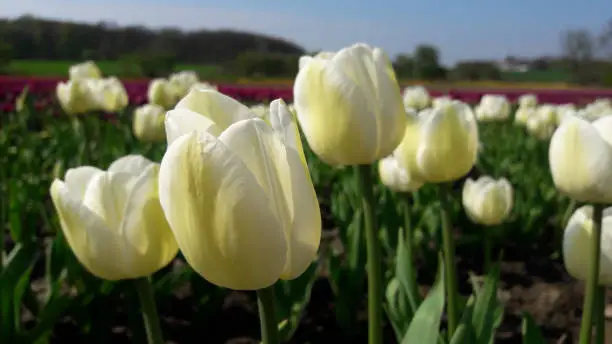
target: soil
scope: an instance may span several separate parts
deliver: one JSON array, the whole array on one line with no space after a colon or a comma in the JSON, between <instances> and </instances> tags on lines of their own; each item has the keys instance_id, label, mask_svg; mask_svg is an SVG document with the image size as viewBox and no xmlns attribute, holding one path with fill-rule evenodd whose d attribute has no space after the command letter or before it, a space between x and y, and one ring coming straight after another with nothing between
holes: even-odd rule
<instances>
[{"instance_id":1,"label":"soil","mask_svg":"<svg viewBox=\"0 0 612 344\"><path fill-rule=\"evenodd\" d=\"M501 279L498 295L505 306L504 320L496 335L495 343L521 343L521 318L523 312L529 312L535 319L549 343L575 343L580 323L583 292L583 285L567 275L561 262L537 253L543 250L523 249L508 247L501 268ZM228 293L218 311L203 315L196 312L194 296L187 284L173 296L158 301L167 343L212 343L245 344L258 343L258 322L256 301L254 293L234 292ZM367 343L367 320L364 313L358 326L358 335L349 337L336 324L333 311L334 298L326 279L320 278L314 285L312 297L305 316L291 343ZM123 304L112 305L105 302L103 311L116 310L115 314L104 314L113 320L107 331L113 330L112 339L113 344L141 342L129 334L126 316L122 310ZM55 329L53 343L82 342L86 340L75 333L76 329L70 317L66 317ZM466 281L469 272L480 273L479 260L458 251L459 281ZM419 269L419 276L425 280L421 288L424 294L429 288L433 279L430 272ZM385 343L396 343L390 326L385 326ZM466 295L470 292L469 284L462 282L459 290ZM612 343L612 337L607 342Z\"/></svg>"}]
</instances>

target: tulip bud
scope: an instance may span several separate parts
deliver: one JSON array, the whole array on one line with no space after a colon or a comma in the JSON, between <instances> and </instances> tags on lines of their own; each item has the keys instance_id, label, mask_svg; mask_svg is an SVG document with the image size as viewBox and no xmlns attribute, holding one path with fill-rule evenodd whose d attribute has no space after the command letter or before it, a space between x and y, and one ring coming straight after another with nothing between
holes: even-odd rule
<instances>
[{"instance_id":1,"label":"tulip bud","mask_svg":"<svg viewBox=\"0 0 612 344\"><path fill-rule=\"evenodd\" d=\"M519 107L516 112L515 115L515 123L519 125L526 125L529 119L536 116L536 112L535 108L527 107Z\"/></svg>"},{"instance_id":2,"label":"tulip bud","mask_svg":"<svg viewBox=\"0 0 612 344\"><path fill-rule=\"evenodd\" d=\"M488 94L483 96L480 102L475 109L475 113L478 120L483 121L488 121L505 120L509 117L510 113L510 104L505 96L498 95L492 95Z\"/></svg>"},{"instance_id":3,"label":"tulip bud","mask_svg":"<svg viewBox=\"0 0 612 344\"><path fill-rule=\"evenodd\" d=\"M362 44L357 44L337 52L331 59L313 58L300 69L294 83L294 101L298 119L308 142L313 151L325 162L332 165L346 165L369 164L391 154L401 140L405 126L405 112L398 84L390 60L382 50Z\"/></svg>"},{"instance_id":4,"label":"tulip bud","mask_svg":"<svg viewBox=\"0 0 612 344\"><path fill-rule=\"evenodd\" d=\"M98 79L102 77L102 74L98 66L92 61L87 61L82 63L74 65L69 68L69 74L70 80L83 79Z\"/></svg>"},{"instance_id":5,"label":"tulip bud","mask_svg":"<svg viewBox=\"0 0 612 344\"><path fill-rule=\"evenodd\" d=\"M96 108L103 111L110 112L118 112L124 109L128 105L129 101L127 93L121 81L115 77L109 77L111 78L99 79L89 79L88 82Z\"/></svg>"},{"instance_id":6,"label":"tulip bud","mask_svg":"<svg viewBox=\"0 0 612 344\"><path fill-rule=\"evenodd\" d=\"M571 198L577 201L595 203L612 203L612 197L612 142L612 117L604 117L591 123L579 118L571 118L564 121L554 133L551 139L549 149L549 164L553 179L557 189L566 194Z\"/></svg>"},{"instance_id":7,"label":"tulip bud","mask_svg":"<svg viewBox=\"0 0 612 344\"><path fill-rule=\"evenodd\" d=\"M403 100L405 107L410 108L417 110L421 110L427 108L431 102L431 98L427 90L422 86L414 86L405 88L403 92Z\"/></svg>"},{"instance_id":8,"label":"tulip bud","mask_svg":"<svg viewBox=\"0 0 612 344\"><path fill-rule=\"evenodd\" d=\"M165 141L166 136L164 123L166 111L161 106L153 104L146 104L135 109L133 120L133 130L134 134L140 141L147 142L161 142Z\"/></svg>"},{"instance_id":9,"label":"tulip bud","mask_svg":"<svg viewBox=\"0 0 612 344\"><path fill-rule=\"evenodd\" d=\"M401 167L400 166L395 155L391 155L380 160L378 166L379 175L382 183L393 191L400 192L412 192L418 190L423 184L423 182L416 180L410 176L409 171Z\"/></svg>"},{"instance_id":10,"label":"tulip bud","mask_svg":"<svg viewBox=\"0 0 612 344\"><path fill-rule=\"evenodd\" d=\"M157 187L159 165L141 156L131 155L115 160L106 172L90 165L67 170L64 181L55 179L51 187L51 198L59 216L62 230L67 241L79 261L93 274L103 279L112 280L130 279L148 276L167 265L177 254L178 248L170 230L159 203Z\"/></svg>"},{"instance_id":11,"label":"tulip bud","mask_svg":"<svg viewBox=\"0 0 612 344\"><path fill-rule=\"evenodd\" d=\"M483 176L475 181L469 178L465 181L463 188L462 200L464 208L468 216L473 222L489 226L500 224L506 219L510 212L513 204L513 192L511 184L504 178L496 180L488 176Z\"/></svg>"},{"instance_id":12,"label":"tulip bud","mask_svg":"<svg viewBox=\"0 0 612 344\"><path fill-rule=\"evenodd\" d=\"M426 182L437 183L453 181L465 176L472 168L476 161L479 146L478 129L474 114L469 106L459 101L451 101L434 108L421 111L418 115L408 112L408 122L402 143L397 147L396 155L401 166L409 171L414 178Z\"/></svg>"},{"instance_id":13,"label":"tulip bud","mask_svg":"<svg viewBox=\"0 0 612 344\"><path fill-rule=\"evenodd\" d=\"M170 76L168 81L174 92L178 98L183 98L199 81L199 77L195 71L180 71L182 72L175 73Z\"/></svg>"},{"instance_id":14,"label":"tulip bud","mask_svg":"<svg viewBox=\"0 0 612 344\"><path fill-rule=\"evenodd\" d=\"M591 257L591 240L593 224L593 206L583 206L575 211L568 222L564 232L562 249L563 253L563 259L566 270L573 277L582 281L586 281L589 268L589 260L584 257ZM606 208L603 213L603 218L601 232L601 246L599 278L598 276L599 285L606 286L612 286L612 253L611 249L612 237L612 208Z\"/></svg>"},{"instance_id":15,"label":"tulip bud","mask_svg":"<svg viewBox=\"0 0 612 344\"><path fill-rule=\"evenodd\" d=\"M170 108L175 105L179 98L172 87L166 79L158 78L151 81L148 88L147 94L149 103L159 105L166 109Z\"/></svg>"},{"instance_id":16,"label":"tulip bud","mask_svg":"<svg viewBox=\"0 0 612 344\"><path fill-rule=\"evenodd\" d=\"M525 95L521 95L518 99L518 103L520 108L533 108L537 106L538 102L537 96L534 94L523 94Z\"/></svg>"},{"instance_id":17,"label":"tulip bud","mask_svg":"<svg viewBox=\"0 0 612 344\"><path fill-rule=\"evenodd\" d=\"M92 110L93 106L93 102L90 89L89 88L86 81L81 79L77 79L66 82L59 82L56 88L56 93L61 106L67 114L81 114Z\"/></svg>"},{"instance_id":18,"label":"tulip bud","mask_svg":"<svg viewBox=\"0 0 612 344\"><path fill-rule=\"evenodd\" d=\"M255 290L270 286L280 279L292 279L301 275L315 259L321 236L321 218L318 203L305 160L297 127L292 115L281 100L274 100L270 107L270 124L249 114L247 107L215 91L204 91L190 97L191 105L203 110L209 118L184 108L168 112L166 125L168 148L162 160L159 179L160 198L162 206L182 252L191 266L206 279L214 284L236 290ZM231 124L217 137L211 128L216 126L210 118L223 118L226 114L233 118L248 117Z\"/></svg>"}]
</instances>

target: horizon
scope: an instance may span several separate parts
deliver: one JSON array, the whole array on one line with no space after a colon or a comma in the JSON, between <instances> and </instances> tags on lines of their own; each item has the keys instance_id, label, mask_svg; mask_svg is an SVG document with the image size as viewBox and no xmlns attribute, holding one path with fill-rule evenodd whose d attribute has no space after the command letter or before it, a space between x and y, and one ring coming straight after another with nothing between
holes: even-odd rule
<instances>
[{"instance_id":1,"label":"horizon","mask_svg":"<svg viewBox=\"0 0 612 344\"><path fill-rule=\"evenodd\" d=\"M518 0L510 4L492 4L479 0L475 0L469 4L446 4L443 12L434 2L410 4L393 0L386 1L392 6L374 6L370 3L355 2L339 11L316 11L323 5L333 8L351 1L343 0L328 4L321 0L282 6L274 6L280 1L262 0L255 4L242 0L226 0L221 4L209 1L198 5L195 0L161 0L121 2L115 0L50 0L40 4L35 0L21 0L20 2L0 3L0 12L3 18L12 19L27 15L45 19L95 24L103 22L120 26L143 26L150 29L174 28L184 31L207 30L228 30L254 33L281 39L296 44L309 52L321 50L338 50L353 43L362 42L382 48L393 58L401 53L410 54L418 44L430 44L438 48L442 65L451 66L460 61L473 60L501 61L509 56L530 59L540 57L556 57L561 55L561 35L565 30L584 29L598 35L612 17L612 4L593 0L590 7L580 6L568 0L553 2L549 0L533 5L524 0ZM408 21L396 20L407 9L407 15ZM421 35L406 35L415 31L422 31ZM436 15L426 18L429 11Z\"/></svg>"}]
</instances>

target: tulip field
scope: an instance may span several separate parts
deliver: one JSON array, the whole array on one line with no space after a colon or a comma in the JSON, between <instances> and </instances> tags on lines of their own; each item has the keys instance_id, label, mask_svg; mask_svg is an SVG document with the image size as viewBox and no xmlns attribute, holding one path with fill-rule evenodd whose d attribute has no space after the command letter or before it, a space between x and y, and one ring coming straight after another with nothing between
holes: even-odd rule
<instances>
[{"instance_id":1,"label":"tulip field","mask_svg":"<svg viewBox=\"0 0 612 344\"><path fill-rule=\"evenodd\" d=\"M612 284L609 211L602 206L612 202L612 138L612 90L571 91L451 90L442 94L420 87L400 88L377 49L357 44L330 56L304 59L293 88L272 88L209 84L188 71L153 80L124 81L102 75L92 61L70 67L66 80L0 77L0 230L0 343L344 343L454 344L459 343L606 343L611 341L605 287ZM336 79L325 79L321 66L334 69Z\"/></svg>"}]
</instances>

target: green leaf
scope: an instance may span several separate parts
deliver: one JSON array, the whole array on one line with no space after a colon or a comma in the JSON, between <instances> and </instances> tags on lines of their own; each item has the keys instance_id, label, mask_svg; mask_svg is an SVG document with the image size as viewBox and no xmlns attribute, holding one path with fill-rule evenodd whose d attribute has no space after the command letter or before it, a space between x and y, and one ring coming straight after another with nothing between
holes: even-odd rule
<instances>
[{"instance_id":1,"label":"green leaf","mask_svg":"<svg viewBox=\"0 0 612 344\"><path fill-rule=\"evenodd\" d=\"M4 268L0 274L0 338L10 341L16 333L17 328L15 326L14 317L19 314L15 314L16 303L21 301L25 292L25 288L29 287L29 283L24 283L24 279L28 279L31 272L31 268L38 257L37 247L34 244L26 245L18 243L9 254Z\"/></svg>"},{"instance_id":2,"label":"green leaf","mask_svg":"<svg viewBox=\"0 0 612 344\"><path fill-rule=\"evenodd\" d=\"M412 312L416 312L419 306L422 301L420 295L418 294L418 290L416 278L416 270L415 265L408 255L408 253L405 240L404 229L400 228L398 235L398 239L396 259L396 268L395 275L403 289L411 306Z\"/></svg>"},{"instance_id":3,"label":"green leaf","mask_svg":"<svg viewBox=\"0 0 612 344\"><path fill-rule=\"evenodd\" d=\"M450 340L450 344L457 344L470 343L474 342L474 335L472 325L471 323L474 307L475 298L473 294L467 300L463 308L463 313L460 321L453 336Z\"/></svg>"},{"instance_id":4,"label":"green leaf","mask_svg":"<svg viewBox=\"0 0 612 344\"><path fill-rule=\"evenodd\" d=\"M438 277L432 289L415 314L406 333L403 338L401 344L408 344L415 343L424 344L437 344L439 337L439 329L442 315L445 303L445 285L444 266L443 259L439 258Z\"/></svg>"},{"instance_id":5,"label":"green leaf","mask_svg":"<svg viewBox=\"0 0 612 344\"><path fill-rule=\"evenodd\" d=\"M495 264L485 278L485 282L476 295L472 323L477 341L477 343L488 344L492 342L494 334L496 319L495 315L499 303L497 297L497 286L499 278L499 265Z\"/></svg>"},{"instance_id":6,"label":"green leaf","mask_svg":"<svg viewBox=\"0 0 612 344\"><path fill-rule=\"evenodd\" d=\"M532 316L528 312L523 312L523 319L521 328L523 339L523 344L542 344L546 342L540 330Z\"/></svg>"},{"instance_id":7,"label":"green leaf","mask_svg":"<svg viewBox=\"0 0 612 344\"><path fill-rule=\"evenodd\" d=\"M386 302L384 307L394 331L398 342L401 341L409 325L414 313L411 309L404 291L400 284L399 280L394 276L387 285L385 292L385 296Z\"/></svg>"}]
</instances>

